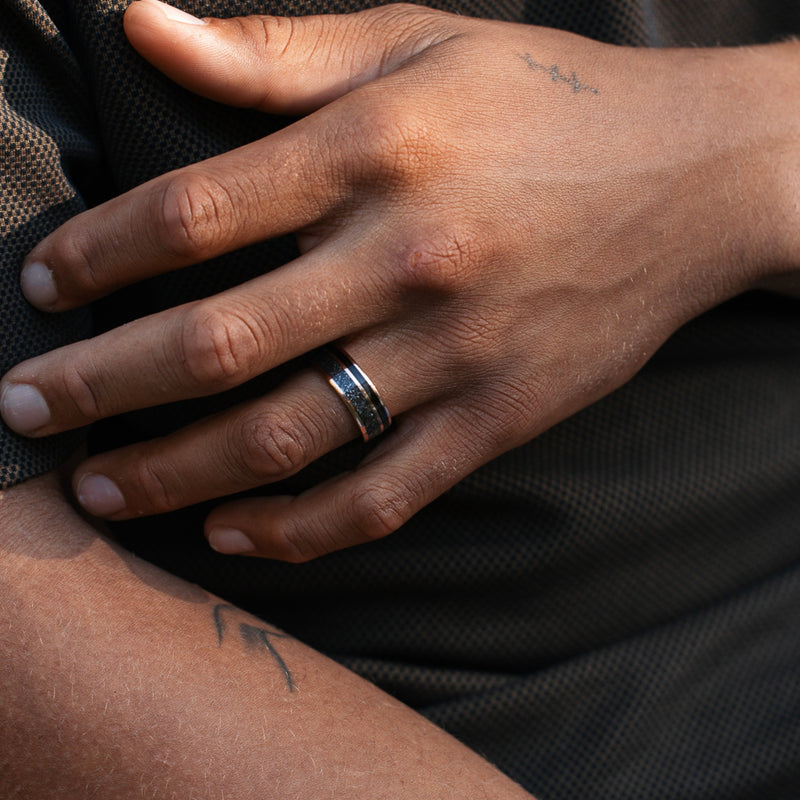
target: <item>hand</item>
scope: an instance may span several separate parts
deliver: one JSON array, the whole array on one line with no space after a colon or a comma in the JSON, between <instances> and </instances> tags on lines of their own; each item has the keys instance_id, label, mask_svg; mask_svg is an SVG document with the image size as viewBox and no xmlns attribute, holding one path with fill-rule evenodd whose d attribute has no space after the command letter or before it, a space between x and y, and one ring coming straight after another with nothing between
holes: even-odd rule
<instances>
[{"instance_id":1,"label":"hand","mask_svg":"<svg viewBox=\"0 0 800 800\"><path fill-rule=\"evenodd\" d=\"M126 12L126 31L135 48L174 80L211 98L268 112L309 115L262 141L151 181L67 223L36 247L27 260L22 285L33 304L53 312L75 307L125 284L288 232L297 232L302 256L278 270L204 301L181 306L21 364L2 380L2 413L7 424L24 435L42 436L136 408L222 391L331 341L340 341L374 383L397 421L357 469L298 496L233 501L212 511L205 526L213 547L297 561L388 534L474 469L591 403L628 380L676 328L706 308L800 262L793 222L798 137L792 114L799 85L796 42L744 50L636 50L606 46L558 31L459 17L411 6L391 6L346 16L186 21L152 0L138 0ZM89 512L114 519L161 512L282 479L358 434L350 415L320 374L309 368L267 395L160 439L89 458L74 474L74 490Z\"/></svg>"}]
</instances>

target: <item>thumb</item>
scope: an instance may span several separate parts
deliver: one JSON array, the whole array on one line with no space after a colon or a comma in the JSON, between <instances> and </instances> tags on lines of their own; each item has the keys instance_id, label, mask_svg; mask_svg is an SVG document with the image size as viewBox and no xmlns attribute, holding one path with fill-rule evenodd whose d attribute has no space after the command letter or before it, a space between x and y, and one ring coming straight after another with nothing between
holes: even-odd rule
<instances>
[{"instance_id":1,"label":"thumb","mask_svg":"<svg viewBox=\"0 0 800 800\"><path fill-rule=\"evenodd\" d=\"M297 17L250 16L227 19L197 18L158 0L137 0L128 7L124 19L125 32L132 46L157 68L185 88L220 102L274 113L297 114L310 112L367 82L388 73L429 46L452 35L443 21L458 18L425 8L404 5L386 6L352 14Z\"/></svg>"}]
</instances>

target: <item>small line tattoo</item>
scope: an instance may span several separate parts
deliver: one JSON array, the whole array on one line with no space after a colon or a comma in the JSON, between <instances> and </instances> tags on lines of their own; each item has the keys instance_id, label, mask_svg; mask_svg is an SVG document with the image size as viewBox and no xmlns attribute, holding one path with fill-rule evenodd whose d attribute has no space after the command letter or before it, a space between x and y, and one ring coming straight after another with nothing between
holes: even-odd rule
<instances>
[{"instance_id":1,"label":"small line tattoo","mask_svg":"<svg viewBox=\"0 0 800 800\"><path fill-rule=\"evenodd\" d=\"M247 647L251 649L258 649L265 648L283 674L288 691L293 692L296 687L292 674L281 655L272 643L270 638L287 638L286 635L244 623L240 623L240 636Z\"/></svg>"},{"instance_id":2,"label":"small line tattoo","mask_svg":"<svg viewBox=\"0 0 800 800\"><path fill-rule=\"evenodd\" d=\"M286 634L275 631L265 627L246 623L239 623L239 636L246 648L252 650L266 650L282 673L288 690L292 693L297 688L294 678L286 663L272 642L273 639L286 639L291 638ZM221 648L228 629L224 614L227 611L234 613L240 613L235 607L227 604L216 604L213 609L213 618L218 638L218 643Z\"/></svg>"},{"instance_id":3,"label":"small line tattoo","mask_svg":"<svg viewBox=\"0 0 800 800\"><path fill-rule=\"evenodd\" d=\"M227 610L235 610L233 606L221 604L216 604L213 609L212 613L218 637L218 643L221 647L226 629L226 625L222 615L222 611Z\"/></svg>"},{"instance_id":4,"label":"small line tattoo","mask_svg":"<svg viewBox=\"0 0 800 800\"><path fill-rule=\"evenodd\" d=\"M563 73L558 65L547 66L532 59L534 58L528 53L518 55L518 58L524 62L531 71L544 73L550 76L552 82L565 84L571 88L574 94L583 93L589 93L595 95L600 95L599 90L584 83L580 80L575 72Z\"/></svg>"}]
</instances>

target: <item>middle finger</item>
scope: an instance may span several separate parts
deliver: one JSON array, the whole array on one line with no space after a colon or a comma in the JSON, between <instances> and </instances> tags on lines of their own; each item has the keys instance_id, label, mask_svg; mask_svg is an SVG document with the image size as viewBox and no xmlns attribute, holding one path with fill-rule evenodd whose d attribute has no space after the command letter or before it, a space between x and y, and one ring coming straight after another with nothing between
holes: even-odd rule
<instances>
[{"instance_id":1,"label":"middle finger","mask_svg":"<svg viewBox=\"0 0 800 800\"><path fill-rule=\"evenodd\" d=\"M0 381L0 411L6 424L19 434L40 437L87 424L96 420L140 408L217 393L239 385L321 345L379 323L395 313L398 298L388 285L386 271L365 271L359 264L377 263L372 245L371 259L349 247L351 256L336 264L328 246L320 246L288 265L206 300L198 301L132 322L87 341L70 345L17 365Z\"/></svg>"},{"instance_id":2,"label":"middle finger","mask_svg":"<svg viewBox=\"0 0 800 800\"><path fill-rule=\"evenodd\" d=\"M326 108L262 140L158 177L69 220L43 240L27 255L21 281L28 300L41 310L62 311L88 303L124 285L197 263L251 244L300 230L329 214L351 196L352 158L346 126L354 123Z\"/></svg>"}]
</instances>

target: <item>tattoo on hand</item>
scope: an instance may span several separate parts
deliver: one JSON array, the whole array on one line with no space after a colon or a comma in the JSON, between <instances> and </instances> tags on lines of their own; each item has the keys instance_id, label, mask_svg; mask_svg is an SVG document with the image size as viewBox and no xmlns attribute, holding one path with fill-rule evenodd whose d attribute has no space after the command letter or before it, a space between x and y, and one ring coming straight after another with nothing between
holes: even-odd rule
<instances>
[{"instance_id":1,"label":"tattoo on hand","mask_svg":"<svg viewBox=\"0 0 800 800\"><path fill-rule=\"evenodd\" d=\"M549 75L553 83L562 83L571 87L574 94L585 92L595 95L600 95L599 90L581 82L574 71L567 74L562 73L558 65L547 66L543 64L536 62L529 53L517 55L528 67L532 72L541 72Z\"/></svg>"},{"instance_id":2,"label":"tattoo on hand","mask_svg":"<svg viewBox=\"0 0 800 800\"><path fill-rule=\"evenodd\" d=\"M286 663L273 643L273 639L284 639L291 638L286 634L275 631L263 626L240 622L238 628L240 639L248 650L266 651L282 673L288 690L292 693L296 687L293 676ZM224 612L241 613L233 606L226 604L216 604L213 609L213 617L218 637L219 644L221 647L228 629Z\"/></svg>"}]
</instances>

